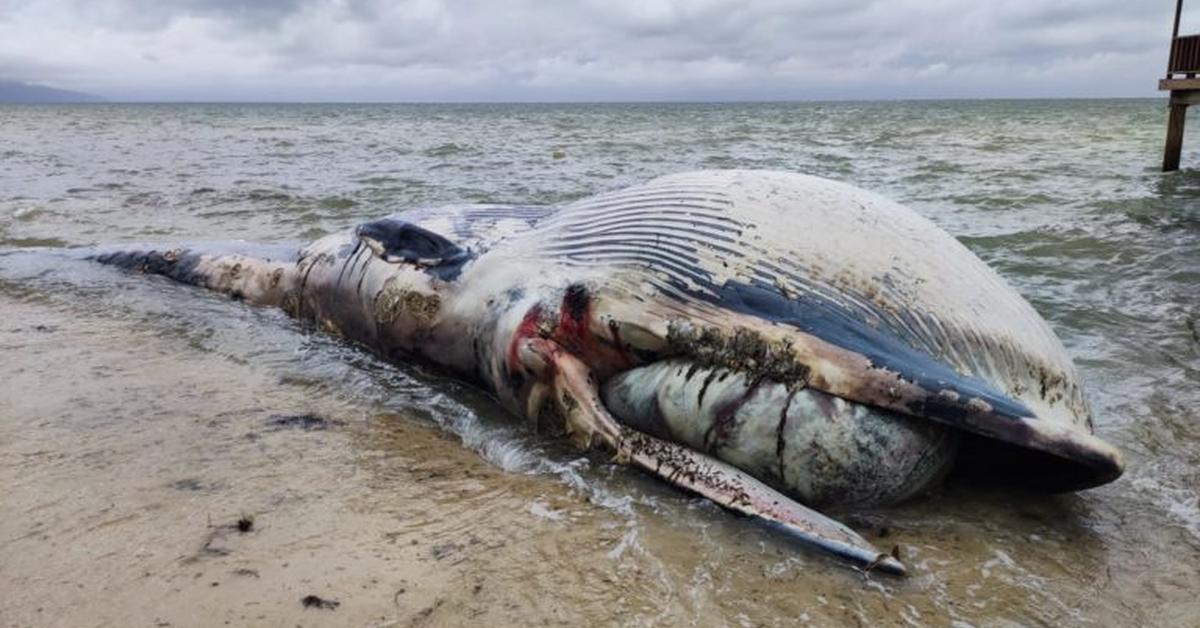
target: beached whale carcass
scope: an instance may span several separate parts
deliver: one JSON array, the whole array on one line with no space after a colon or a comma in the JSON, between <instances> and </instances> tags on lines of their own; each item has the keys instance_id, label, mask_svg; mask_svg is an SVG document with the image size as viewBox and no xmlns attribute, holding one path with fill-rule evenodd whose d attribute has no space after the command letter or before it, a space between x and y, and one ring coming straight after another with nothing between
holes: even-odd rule
<instances>
[{"instance_id":1,"label":"beached whale carcass","mask_svg":"<svg viewBox=\"0 0 1200 628\"><path fill-rule=\"evenodd\" d=\"M398 361L421 360L440 365L488 390L509 409L545 430L564 433L584 447L603 446L618 458L739 512L772 520L809 542L873 568L903 573L903 565L811 507L834 503L889 503L907 498L939 481L960 455L986 459L991 473L1051 490L1074 490L1112 481L1123 471L1119 452L1096 437L1073 366L1053 332L1026 301L956 240L914 212L874 194L821 178L779 172L705 171L673 175L558 207L477 206L418 210L371 222L277 258L170 248L102 253L94 259L208 287L257 304L274 305Z\"/></svg>"}]
</instances>

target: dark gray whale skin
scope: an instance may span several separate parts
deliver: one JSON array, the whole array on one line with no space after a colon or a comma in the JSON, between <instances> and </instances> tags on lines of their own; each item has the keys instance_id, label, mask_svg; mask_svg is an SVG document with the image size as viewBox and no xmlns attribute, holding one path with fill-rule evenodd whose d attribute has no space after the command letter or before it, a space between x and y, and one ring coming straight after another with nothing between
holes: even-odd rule
<instances>
[{"instance_id":1,"label":"dark gray whale skin","mask_svg":"<svg viewBox=\"0 0 1200 628\"><path fill-rule=\"evenodd\" d=\"M94 260L209 288L258 305L275 306L399 362L432 362L479 386L540 430L564 434L583 447L602 446L627 462L739 512L769 520L800 538L869 568L903 574L899 560L880 553L853 531L807 507L834 503L877 504L908 499L940 481L962 451L987 458L989 472L1048 491L1075 490L1111 481L1123 471L1117 450L1093 435L1091 417L1073 367L1059 340L1028 303L953 238L911 211L876 195L828 180L782 172L704 171L674 175L559 207L473 206L418 210L374 221L299 248L255 253L188 247L156 247L95 253Z\"/></svg>"}]
</instances>

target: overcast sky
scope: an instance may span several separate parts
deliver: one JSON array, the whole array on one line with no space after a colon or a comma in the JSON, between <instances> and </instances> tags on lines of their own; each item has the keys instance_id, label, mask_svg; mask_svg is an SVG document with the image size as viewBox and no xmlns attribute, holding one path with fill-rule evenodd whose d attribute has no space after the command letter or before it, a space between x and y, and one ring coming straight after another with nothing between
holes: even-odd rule
<instances>
[{"instance_id":1,"label":"overcast sky","mask_svg":"<svg viewBox=\"0 0 1200 628\"><path fill-rule=\"evenodd\" d=\"M0 0L0 77L92 92L114 100L286 100L325 101L858 99L867 98L1152 96L1164 68L1174 3L1167 0L159 0ZM1200 14L1183 28L1200 31Z\"/></svg>"}]
</instances>

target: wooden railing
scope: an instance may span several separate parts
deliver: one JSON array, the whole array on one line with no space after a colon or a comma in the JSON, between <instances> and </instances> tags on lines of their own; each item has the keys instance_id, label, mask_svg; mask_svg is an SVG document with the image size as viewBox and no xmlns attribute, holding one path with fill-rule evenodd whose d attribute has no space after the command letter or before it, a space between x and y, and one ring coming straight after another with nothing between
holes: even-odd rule
<instances>
[{"instance_id":1,"label":"wooden railing","mask_svg":"<svg viewBox=\"0 0 1200 628\"><path fill-rule=\"evenodd\" d=\"M1190 79L1200 72L1200 34L1176 37L1173 41L1171 49L1167 73L1167 79L1176 74L1186 74Z\"/></svg>"}]
</instances>

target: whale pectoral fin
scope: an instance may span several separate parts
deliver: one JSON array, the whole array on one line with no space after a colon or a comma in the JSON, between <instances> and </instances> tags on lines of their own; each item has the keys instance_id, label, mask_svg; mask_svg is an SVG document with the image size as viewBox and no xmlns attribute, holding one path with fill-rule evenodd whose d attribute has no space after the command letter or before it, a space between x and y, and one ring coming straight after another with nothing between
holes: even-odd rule
<instances>
[{"instance_id":1,"label":"whale pectoral fin","mask_svg":"<svg viewBox=\"0 0 1200 628\"><path fill-rule=\"evenodd\" d=\"M539 338L527 340L520 354L529 357L536 370L553 377L553 393L566 422L568 432L577 443L586 447L599 443L615 451L617 461L639 467L679 487L699 494L728 509L768 521L808 543L859 564L866 570L874 569L903 576L906 567L893 557L880 552L850 528L794 501L744 472L695 450L633 430L619 423L602 404L598 387L586 365L551 341Z\"/></svg>"},{"instance_id":2,"label":"whale pectoral fin","mask_svg":"<svg viewBox=\"0 0 1200 628\"><path fill-rule=\"evenodd\" d=\"M462 262L470 255L467 251L442 235L401 219L391 217L361 224L356 229L356 238L371 249L376 256L388 263L410 263L423 267L439 267Z\"/></svg>"}]
</instances>

